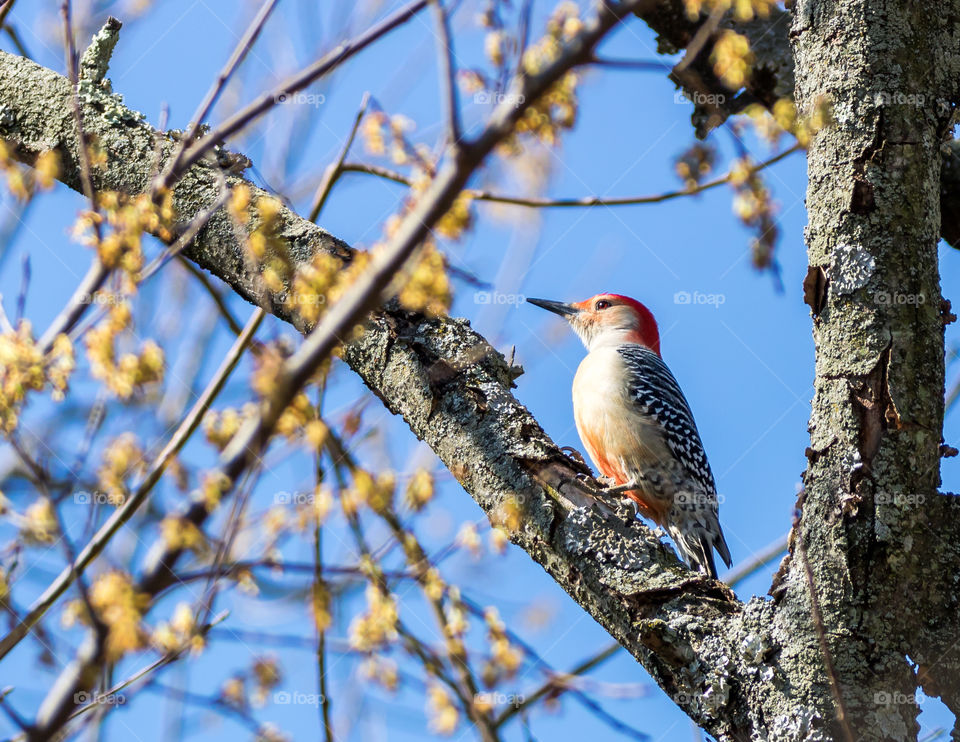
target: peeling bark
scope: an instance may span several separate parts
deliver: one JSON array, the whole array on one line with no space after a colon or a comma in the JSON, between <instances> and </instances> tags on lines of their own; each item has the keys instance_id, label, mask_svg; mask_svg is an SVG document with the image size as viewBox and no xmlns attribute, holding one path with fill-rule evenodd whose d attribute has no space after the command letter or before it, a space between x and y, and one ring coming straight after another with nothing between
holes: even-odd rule
<instances>
[{"instance_id":1,"label":"peeling bark","mask_svg":"<svg viewBox=\"0 0 960 742\"><path fill-rule=\"evenodd\" d=\"M948 608L957 562L953 498L938 494L943 394L944 352L937 252L942 141L948 136L960 65L960 2L890 2L805 0L797 3L791 34L796 58L798 107L809 112L821 96L831 100L835 124L815 138L808 155L809 176L807 245L811 269L828 275L813 325L817 355L815 393L810 423L812 455L806 472L803 511L796 536L810 557L828 645L855 739L915 739L919 708L912 702L919 680L911 662L942 662L943 631L956 640L955 612ZM773 629L797 637L789 661L792 676L805 679L794 688L795 697L823 703L824 664L809 617L809 590L794 559ZM844 738L828 704L818 709L831 738Z\"/></svg>"}]
</instances>

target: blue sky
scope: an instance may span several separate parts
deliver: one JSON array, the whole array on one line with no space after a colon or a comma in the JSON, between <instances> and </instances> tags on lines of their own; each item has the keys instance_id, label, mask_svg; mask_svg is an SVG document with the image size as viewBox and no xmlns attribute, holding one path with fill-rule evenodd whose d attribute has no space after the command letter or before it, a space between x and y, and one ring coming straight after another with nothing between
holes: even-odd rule
<instances>
[{"instance_id":1,"label":"blue sky","mask_svg":"<svg viewBox=\"0 0 960 742\"><path fill-rule=\"evenodd\" d=\"M777 254L783 288L749 264L750 233L735 220L729 187L656 205L537 211L477 206L477 227L460 243L443 245L452 263L491 284L496 300L461 281L451 314L470 318L475 328L526 368L514 391L558 444L580 447L573 422L569 385L584 350L560 320L520 301L523 295L573 301L605 290L630 295L649 305L661 323L662 351L691 404L723 498L721 518L736 567L788 531L804 461L814 365L811 321L800 290L806 268L803 155L794 155L763 173L779 205ZM408 24L313 89L322 105L284 106L230 144L252 157L264 182L277 188L305 213L320 173L341 147L363 93L369 90L384 109L413 119L415 140L433 144L442 132L431 22L427 15ZM679 187L672 163L693 141L689 104L678 100L664 74L591 69L580 84L580 121L555 150L541 153L552 197L651 195ZM116 89L155 126L167 106L171 126L184 126L256 8L254 3L213 0L168 0L134 20L130 5L93 3L94 28L109 10L126 22L109 74ZM611 639L520 550L511 547L506 556L455 554L444 562L444 575L479 603L496 605L504 619L556 669L567 669L606 645ZM47 326L89 264L88 250L70 241L66 232L84 202L74 193L62 188L34 203L0 257L0 287L8 314L19 289L22 257L29 255L33 279L25 311L37 329ZM258 631L311 637L306 617L283 598L304 583L285 576L256 600L230 594L217 604L231 613L204 657L161 675L161 682L208 695L260 650L243 632ZM217 121L329 47L343 9L339 4L283 0L241 73L243 84L229 91L214 117ZM330 673L335 722L348 740L419 740L425 733L421 690L413 687L395 698L357 682L355 662L335 655ZM588 677L642 691L642 697L595 696L607 711L659 741L692 737L689 722L623 651ZM404 194L400 186L363 175L348 175L338 184L319 223L356 247L370 246ZM356 452L367 464L409 473L414 463L436 465L430 452L373 398L363 412L365 439ZM172 704L146 689L109 717L106 739L165 740ZM137 330L143 336L162 334L175 346L193 335L212 308L199 298L193 323L168 324L172 281L157 280L144 288ZM424 541L437 546L450 542L463 522L480 520L483 514L449 477L421 523ZM0 666L0 684L18 686L10 701L24 714L32 713L55 675L35 665L36 646L24 644ZM617 735L569 696L552 713L539 708L529 718L537 739ZM11 18L37 62L63 72L63 55L50 31L54 13L17 4ZM269 647L284 667L283 691L316 693L316 672L310 650ZM482 3L465 0L454 17L460 66L482 65L483 34L473 23ZM272 705L257 713L297 739L317 736L317 710L309 705ZM275 492L306 487L311 475L304 459L295 457L271 470L256 491L257 504L268 506ZM607 57L654 59L654 35L634 19L603 45ZM52 428L65 447L79 430L63 410L37 399L27 419L40 436ZM228 739L246 731L233 723L189 707L183 721L192 738ZM31 577L16 589L21 606L28 602L55 570L59 554L35 554ZM359 379L340 367L328 405L334 415L349 408L363 392ZM222 327L209 340L200 367L201 385L212 374L231 337ZM500 162L476 180L515 193L522 183ZM941 247L944 296L957 297L957 253ZM742 598L765 593L776 563L737 588ZM735 133L727 126L710 136L726 163L736 150ZM426 638L434 628L413 595L400 597ZM544 679L535 667L498 692L527 692ZM474 132L488 110L463 96L465 128ZM350 563L350 547L334 535L325 544L331 563ZM946 722L937 702L926 700L922 720L928 730ZM245 400L245 367L226 391L222 404ZM210 448L198 442L184 456L197 466L213 463ZM944 490L957 489L960 475L956 458L943 464ZM399 4L381 2L371 16L357 15L354 32ZM79 507L64 513L74 535L81 535L85 514ZM289 560L308 560L308 545L291 543L283 552ZM955 412L945 423L945 441L956 445L960 432ZM749 136L742 143L761 161L772 151ZM295 334L270 319L259 337ZM553 6L534 2L534 33ZM166 429L145 419L137 432L148 439ZM64 659L81 635L62 631ZM6 192L0 198L2 221L13 217ZM714 297L709 303L677 301L683 294ZM246 319L251 308L234 298L232 311ZM18 507L30 500L27 491L8 493ZM117 678L145 663L142 658L118 668ZM156 615L168 616L176 599L159 604ZM357 145L351 159L375 161ZM344 637L349 613L331 634ZM162 490L163 503L175 504L176 492ZM523 739L515 723L504 738ZM452 739L473 737L465 726ZM959 336L948 327L948 348ZM0 717L0 733L12 730Z\"/></svg>"}]
</instances>

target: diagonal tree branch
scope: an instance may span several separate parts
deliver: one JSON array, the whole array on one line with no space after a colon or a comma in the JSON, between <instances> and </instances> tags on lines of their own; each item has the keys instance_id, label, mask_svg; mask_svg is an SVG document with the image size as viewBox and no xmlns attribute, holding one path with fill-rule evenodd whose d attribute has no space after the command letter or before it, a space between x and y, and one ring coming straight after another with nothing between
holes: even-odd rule
<instances>
[{"instance_id":1,"label":"diagonal tree branch","mask_svg":"<svg viewBox=\"0 0 960 742\"><path fill-rule=\"evenodd\" d=\"M749 616L723 585L690 573L644 525L587 508L592 502L577 479L583 470L561 453L510 391L517 372L462 319L426 319L395 308L375 313L362 337L345 348L344 359L393 412L403 415L413 431L430 445L489 516L498 519L506 502L515 498L524 510L523 526L510 537L536 560L653 674L698 722L720 733L745 720L747 711L720 719L701 698L712 687L726 699L731 670L719 658L738 654L739 636L752 625L759 631L761 614L751 609ZM70 106L71 85L65 78L22 58L0 53L0 97L10 123L2 133L22 161L31 163L40 152L54 147L62 157L62 181L76 190L81 186L76 133ZM110 100L85 103L85 129L109 154L106 167L93 173L95 190L113 189L132 194L144 192L177 145ZM278 296L264 295L261 281L249 272L233 222L220 209L184 255L224 280L244 297L290 322ZM223 179L232 187L244 182L256 195L263 192L238 176L202 162L190 168L175 188L173 199L184 224L218 200ZM277 235L285 240L295 261L304 262L320 249L349 262L352 252L346 244L285 208L277 219ZM505 130L517 112L506 109L494 113L493 125ZM582 53L586 61L594 43L616 23L606 23ZM497 139L492 136L482 141L488 152ZM453 194L463 182L446 183ZM645 4L637 0L622 7L635 8Z\"/></svg>"},{"instance_id":2,"label":"diagonal tree branch","mask_svg":"<svg viewBox=\"0 0 960 742\"><path fill-rule=\"evenodd\" d=\"M413 432L427 442L491 519L499 523L509 502L519 504L522 523L509 536L642 664L688 715L719 739L814 739L806 731L828 727L832 691L824 681L818 638L809 621L808 591L795 564L786 566L782 604L756 599L741 604L724 585L691 573L643 525L621 514L598 510L578 477L582 468L561 453L511 391L518 372L462 319L428 319L390 305L373 313L362 336L344 347L343 358L390 410L403 416ZM0 131L20 160L30 163L43 151L54 148L61 155L63 183L81 189L81 163L69 80L26 60L0 53ZM114 98L84 100L84 131L109 153L106 166L91 173L95 191L148 192L155 172L163 172L178 145L138 119ZM228 283L241 296L296 324L283 308L282 296L269 294L244 259L243 239L221 208L182 254ZM450 168L440 173L425 197L433 201L413 214L426 222L442 213L466 182L464 161L476 168L519 113L504 107L497 108L483 135L464 146ZM238 175L201 159L186 170L173 195L184 226L219 202L223 184L248 186L256 197L264 193ZM322 249L348 264L353 254L349 246L285 208L276 220L276 232L298 264ZM922 635L907 648L912 657L925 650L931 668L923 687L957 699L956 673L938 664L956 622L944 620L930 636ZM326 324L326 335L336 336L372 305L383 288L377 276ZM902 531L948 530L949 498L935 498L924 523L911 523ZM400 231L392 259L400 262L418 242L425 225L413 222ZM68 676L50 693L56 704L48 718L59 722L78 676ZM568 62L588 62L596 43L615 23L584 28L590 36ZM913 553L890 550L903 561L923 553L945 558L951 554L916 538ZM645 14L665 4L636 0L606 7ZM863 380L868 392L882 395L889 377L871 371ZM940 601L949 601L948 578L927 572L919 584L940 585ZM823 571L831 569L829 560L815 563L817 590L835 589ZM832 516L813 510L804 516L805 537L811 528ZM826 591L817 596L830 619L835 594ZM327 341L313 337L305 353L321 355ZM150 586L161 585L169 576L161 570L145 576ZM816 456L823 456L822 470L835 456L810 449L812 473ZM92 637L81 651L82 658L97 656ZM897 439L905 454L911 446L905 433ZM860 660L853 645L843 660ZM905 579L888 585L904 593ZM828 637L831 653L838 657L833 636ZM821 549L810 549L812 559L821 560ZM543 91L532 82L531 96ZM819 503L829 494L824 483ZM874 419L864 412L864 426Z\"/></svg>"}]
</instances>

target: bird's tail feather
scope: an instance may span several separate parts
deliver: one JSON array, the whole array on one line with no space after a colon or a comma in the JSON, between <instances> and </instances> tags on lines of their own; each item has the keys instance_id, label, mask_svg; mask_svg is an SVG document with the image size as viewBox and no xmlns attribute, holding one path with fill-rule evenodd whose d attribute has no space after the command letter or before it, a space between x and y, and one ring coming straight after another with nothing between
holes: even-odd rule
<instances>
[{"instance_id":1,"label":"bird's tail feather","mask_svg":"<svg viewBox=\"0 0 960 742\"><path fill-rule=\"evenodd\" d=\"M681 525L668 525L667 529L677 548L680 555L692 569L708 574L712 578L717 579L718 575L713 552L716 550L725 565L729 568L732 562L728 547L719 525L714 529L706 528L702 523L688 523Z\"/></svg>"}]
</instances>

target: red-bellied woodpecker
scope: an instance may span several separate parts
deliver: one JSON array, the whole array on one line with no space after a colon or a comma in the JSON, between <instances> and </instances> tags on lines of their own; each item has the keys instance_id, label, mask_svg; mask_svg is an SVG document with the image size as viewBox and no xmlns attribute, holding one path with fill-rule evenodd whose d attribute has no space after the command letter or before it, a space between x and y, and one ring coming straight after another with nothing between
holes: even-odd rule
<instances>
[{"instance_id":1,"label":"red-bellied woodpecker","mask_svg":"<svg viewBox=\"0 0 960 742\"><path fill-rule=\"evenodd\" d=\"M573 384L574 415L578 433L596 467L612 485L609 493L624 494L636 503L640 513L665 528L690 566L715 577L714 548L729 568L732 560L719 523L715 482L689 406L675 378L661 358L658 327L652 313L636 300L616 294L599 294L584 301L572 304L529 298L530 303L565 317L589 352L578 368Z\"/></svg>"}]
</instances>

